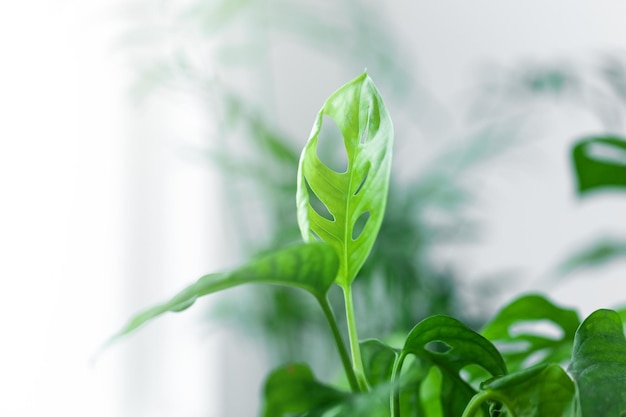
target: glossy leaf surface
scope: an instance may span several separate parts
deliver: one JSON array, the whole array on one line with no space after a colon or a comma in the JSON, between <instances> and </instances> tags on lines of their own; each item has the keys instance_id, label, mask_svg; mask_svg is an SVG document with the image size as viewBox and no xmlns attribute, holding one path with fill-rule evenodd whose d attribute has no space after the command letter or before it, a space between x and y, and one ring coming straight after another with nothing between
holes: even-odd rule
<instances>
[{"instance_id":1,"label":"glossy leaf surface","mask_svg":"<svg viewBox=\"0 0 626 417\"><path fill-rule=\"evenodd\" d=\"M579 194L584 194L592 190L611 188L626 188L626 139L615 136L597 136L583 139L577 142L572 151L572 156L577 178L577 186Z\"/></svg>"},{"instance_id":2,"label":"glossy leaf surface","mask_svg":"<svg viewBox=\"0 0 626 417\"><path fill-rule=\"evenodd\" d=\"M383 102L372 80L364 73L342 87L330 96L318 114L309 139L299 159L297 201L299 227L305 241L313 241L318 238L334 247L340 257L340 271L336 282L345 287L353 281L371 250L383 219L387 197L391 165L393 134L392 122ZM343 172L334 171L322 162L318 155L318 141L325 116L335 122L341 133L348 161L347 171ZM356 222L364 222L355 229ZM311 202L317 201L317 210Z\"/></svg>"},{"instance_id":3,"label":"glossy leaf surface","mask_svg":"<svg viewBox=\"0 0 626 417\"><path fill-rule=\"evenodd\" d=\"M506 403L507 408L512 411L515 417L536 417L561 416L570 405L574 397L575 391L574 383L560 366L555 364L543 364L501 377L496 378L482 385L482 389L491 393L502 402Z\"/></svg>"},{"instance_id":4,"label":"glossy leaf surface","mask_svg":"<svg viewBox=\"0 0 626 417\"><path fill-rule=\"evenodd\" d=\"M494 318L482 329L481 334L498 346L511 372L515 372L525 367L541 363L561 363L569 359L575 333L580 321L576 311L557 306L543 296L533 294L523 296L515 300L498 312ZM541 326L545 326L555 334L542 333ZM537 363L527 363L533 360Z\"/></svg>"},{"instance_id":5,"label":"glossy leaf surface","mask_svg":"<svg viewBox=\"0 0 626 417\"><path fill-rule=\"evenodd\" d=\"M331 246L321 243L299 244L266 255L230 272L205 275L196 282L184 289L166 302L150 308L134 316L127 324L114 338L118 337L131 332L152 319L167 312L178 312L189 308L199 297L244 284L253 283L275 284L303 289L319 299L323 298L334 281L338 268L338 258Z\"/></svg>"},{"instance_id":6,"label":"glossy leaf surface","mask_svg":"<svg viewBox=\"0 0 626 417\"><path fill-rule=\"evenodd\" d=\"M350 394L338 390L317 381L309 367L303 364L288 364L273 371L266 379L264 393L263 417L304 416L311 417L322 416L329 410L337 406L348 399Z\"/></svg>"},{"instance_id":7,"label":"glossy leaf surface","mask_svg":"<svg viewBox=\"0 0 626 417\"><path fill-rule=\"evenodd\" d=\"M462 369L469 365L480 366L492 376L498 376L506 374L507 370L505 364L497 350L489 341L454 318L443 316L433 316L424 320L414 327L407 338L401 354L403 357L409 354L415 355L420 363L425 366L436 366L440 371L441 376L437 390L440 396L439 403L441 409L442 417L457 417L462 415L466 406L476 392L461 376ZM427 396L429 403L433 399Z\"/></svg>"},{"instance_id":8,"label":"glossy leaf surface","mask_svg":"<svg viewBox=\"0 0 626 417\"><path fill-rule=\"evenodd\" d=\"M611 310L598 310L590 315L580 326L576 334L571 364L569 370L573 376L578 388L578 398L581 417L618 417L626 415L626 341L623 330L623 324L618 314Z\"/></svg>"}]
</instances>

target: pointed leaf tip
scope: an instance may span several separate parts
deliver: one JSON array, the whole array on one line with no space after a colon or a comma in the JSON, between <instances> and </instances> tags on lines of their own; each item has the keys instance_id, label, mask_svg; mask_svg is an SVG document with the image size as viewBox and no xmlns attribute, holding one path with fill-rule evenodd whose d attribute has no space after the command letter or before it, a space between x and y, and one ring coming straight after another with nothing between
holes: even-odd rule
<instances>
[{"instance_id":1,"label":"pointed leaf tip","mask_svg":"<svg viewBox=\"0 0 626 417\"><path fill-rule=\"evenodd\" d=\"M167 301L147 309L131 318L123 328L104 345L108 346L119 338L134 331L149 321L167 312L180 312L192 306L197 298L240 285L254 283L274 284L303 289L319 299L325 296L336 277L339 264L339 260L333 248L321 242L294 245L268 254L250 262L230 272L205 275Z\"/></svg>"}]
</instances>

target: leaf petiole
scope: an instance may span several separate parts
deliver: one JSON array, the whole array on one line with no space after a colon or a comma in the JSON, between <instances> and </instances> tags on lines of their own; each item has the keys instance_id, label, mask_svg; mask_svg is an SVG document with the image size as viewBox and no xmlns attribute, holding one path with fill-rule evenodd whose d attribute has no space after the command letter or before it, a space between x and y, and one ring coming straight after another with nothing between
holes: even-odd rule
<instances>
[{"instance_id":1,"label":"leaf petiole","mask_svg":"<svg viewBox=\"0 0 626 417\"><path fill-rule=\"evenodd\" d=\"M327 320L337 347L350 387L353 392L357 392L361 391L356 375L350 361L350 357L344 343L334 314L327 297L323 298L317 298L320 305Z\"/></svg>"},{"instance_id":2,"label":"leaf petiole","mask_svg":"<svg viewBox=\"0 0 626 417\"><path fill-rule=\"evenodd\" d=\"M400 376L402 368L406 355L403 353L397 357L393 367L391 378L392 387L391 394L390 404L392 417L400 417L400 392L399 394L400 386Z\"/></svg>"},{"instance_id":3,"label":"leaf petiole","mask_svg":"<svg viewBox=\"0 0 626 417\"><path fill-rule=\"evenodd\" d=\"M350 346L352 357L352 367L356 376L360 390L366 393L369 389L369 385L366 378L362 361L354 311L351 287L349 286L342 286L344 296L346 313L346 317L348 328Z\"/></svg>"}]
</instances>

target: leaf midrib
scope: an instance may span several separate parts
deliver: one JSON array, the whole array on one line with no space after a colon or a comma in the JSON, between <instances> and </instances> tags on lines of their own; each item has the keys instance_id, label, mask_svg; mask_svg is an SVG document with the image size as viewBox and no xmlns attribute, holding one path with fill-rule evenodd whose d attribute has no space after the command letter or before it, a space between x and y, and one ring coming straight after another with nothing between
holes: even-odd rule
<instances>
[{"instance_id":1,"label":"leaf midrib","mask_svg":"<svg viewBox=\"0 0 626 417\"><path fill-rule=\"evenodd\" d=\"M356 161L363 147L360 140L361 129L360 128L360 114L357 114L357 118L359 122L357 133L358 139L359 139L354 148L353 161L348 158L348 162L347 173L349 173L349 179L347 189L347 195L345 207L345 214L344 237L343 254L345 262L344 263L344 269L345 285L349 286L351 280L355 277L350 277L350 259L348 253L349 252L348 248L352 238L352 227L353 227L351 219L349 218L350 214L351 203L355 196L352 195L352 184L355 176L358 171L358 167ZM358 98L360 104L363 89L363 85L359 91ZM370 110L368 107L366 124L369 124ZM355 169L351 169L351 163L352 161Z\"/></svg>"}]
</instances>

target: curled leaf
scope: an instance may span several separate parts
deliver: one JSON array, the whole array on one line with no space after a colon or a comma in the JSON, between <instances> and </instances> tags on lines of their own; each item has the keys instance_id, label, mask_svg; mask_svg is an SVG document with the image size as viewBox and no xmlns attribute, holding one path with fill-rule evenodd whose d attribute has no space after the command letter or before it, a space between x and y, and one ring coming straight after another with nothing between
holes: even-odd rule
<instances>
[{"instance_id":1,"label":"curled leaf","mask_svg":"<svg viewBox=\"0 0 626 417\"><path fill-rule=\"evenodd\" d=\"M428 372L432 380L437 380L437 387L435 391L439 396L438 401L442 417L458 417L462 414L466 406L477 392L463 378L461 373L464 368L471 365L481 367L493 377L503 375L507 373L506 365L496 348L486 339L457 320L446 316L433 316L424 320L414 327L409 334L401 353L401 361L409 354L413 354L423 366L435 367L439 369L440 373ZM421 401L427 401L433 407L434 398L421 388Z\"/></svg>"},{"instance_id":2,"label":"curled leaf","mask_svg":"<svg viewBox=\"0 0 626 417\"><path fill-rule=\"evenodd\" d=\"M493 379L483 384L481 388L502 403L512 412L515 417L532 417L561 416L570 405L574 397L575 391L574 383L560 366L555 364L542 364L511 374Z\"/></svg>"}]
</instances>

